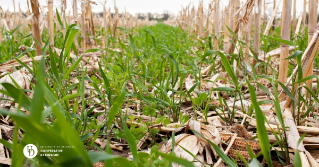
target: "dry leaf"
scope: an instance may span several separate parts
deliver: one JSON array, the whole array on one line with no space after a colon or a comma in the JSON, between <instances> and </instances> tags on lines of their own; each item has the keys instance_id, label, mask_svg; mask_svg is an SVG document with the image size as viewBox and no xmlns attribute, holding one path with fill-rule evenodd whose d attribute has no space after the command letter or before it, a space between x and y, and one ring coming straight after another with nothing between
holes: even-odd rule
<instances>
[{"instance_id":1,"label":"dry leaf","mask_svg":"<svg viewBox=\"0 0 319 167\"><path fill-rule=\"evenodd\" d=\"M176 147L174 151L175 155L178 157L179 157L183 158L189 161L193 161L194 160L193 156L189 154L189 153L185 151L180 147L181 146L187 150L194 155L198 155L197 154L199 151L198 138L194 135L192 135L185 138L181 141L180 140L179 145L181 145Z\"/></svg>"}]
</instances>

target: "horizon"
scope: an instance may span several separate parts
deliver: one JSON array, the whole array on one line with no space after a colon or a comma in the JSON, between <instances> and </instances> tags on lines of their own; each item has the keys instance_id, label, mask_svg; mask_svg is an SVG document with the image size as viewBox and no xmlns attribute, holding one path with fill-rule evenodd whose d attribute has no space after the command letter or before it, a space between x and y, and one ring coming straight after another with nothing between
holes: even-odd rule
<instances>
[{"instance_id":1,"label":"horizon","mask_svg":"<svg viewBox=\"0 0 319 167\"><path fill-rule=\"evenodd\" d=\"M203 1L204 8L207 8L209 3L213 0L163 0L159 1L155 0L133 0L135 1L129 0L110 0L106 2L106 8L111 10L112 14L114 11L114 2L115 2L120 14L121 13L126 11L134 16L137 13L155 13L162 14L166 11L171 14L177 15L181 9L191 4L197 7L199 2ZM15 9L17 13L19 10L19 4L20 2L22 12L26 12L27 6L27 0L14 0L12 1L6 1L1 4L0 7L5 11L9 10L10 12L14 11L13 5L13 1L15 2ZM93 13L98 13L103 12L103 0L90 0L98 4L96 5L92 4ZM299 17L303 10L303 0L297 0L296 11L296 16ZM266 6L266 13L269 17L271 15L273 3L272 4L273 0L268 0ZM72 6L73 0L67 0L67 4L66 13L73 11ZM42 9L46 12L47 0L38 0L40 5ZM53 0L54 5L54 9L59 8L60 6L60 0ZM223 9L229 0L220 1L220 9ZM277 15L281 13L282 9L282 1L278 10ZM80 2L78 2L78 13L81 13L80 6ZM308 12L308 4L306 8ZM169 3L171 5L165 5ZM242 2L244 0L239 0Z\"/></svg>"}]
</instances>

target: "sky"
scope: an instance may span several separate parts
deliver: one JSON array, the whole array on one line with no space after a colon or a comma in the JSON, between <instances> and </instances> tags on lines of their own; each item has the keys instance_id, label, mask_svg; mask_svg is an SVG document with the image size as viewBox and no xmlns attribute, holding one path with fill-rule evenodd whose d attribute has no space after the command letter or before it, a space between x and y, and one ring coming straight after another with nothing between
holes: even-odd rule
<instances>
[{"instance_id":1,"label":"sky","mask_svg":"<svg viewBox=\"0 0 319 167\"><path fill-rule=\"evenodd\" d=\"M191 3L197 6L200 1L203 1L205 7L207 7L211 0L116 0L116 5L119 9L120 13L125 10L132 14L139 13L149 13L147 12L156 13L163 13L164 9L172 13L178 14L182 6L185 7ZM13 11L13 0L0 0L0 5L3 10L8 10ZM97 3L97 5L92 5L93 12L103 12L103 4L104 0L90 0ZM18 12L18 6L20 2L22 11L26 11L27 5L27 0L14 0L16 5L16 9ZM302 12L303 4L303 0L297 0L297 16ZM114 9L114 0L107 0L106 7L109 8ZM73 0L67 0L67 11L71 10ZM220 4L221 8L226 5L227 5L229 0L220 0ZM38 0L41 6L47 6L47 0ZM60 6L60 0L53 0L55 8ZM271 12L272 7L272 3L267 4L268 10L265 11ZM78 10L80 14L80 0L78 0ZM279 9L280 11L282 8L282 1ZM273 2L273 0L265 0L268 2ZM277 4L278 2L280 0L277 0Z\"/></svg>"}]
</instances>

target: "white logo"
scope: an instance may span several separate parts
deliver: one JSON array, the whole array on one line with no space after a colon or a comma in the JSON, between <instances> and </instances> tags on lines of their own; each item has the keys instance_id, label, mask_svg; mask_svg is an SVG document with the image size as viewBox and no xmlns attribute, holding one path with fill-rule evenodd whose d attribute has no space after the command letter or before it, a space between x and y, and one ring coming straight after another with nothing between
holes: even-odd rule
<instances>
[{"instance_id":1,"label":"white logo","mask_svg":"<svg viewBox=\"0 0 319 167\"><path fill-rule=\"evenodd\" d=\"M34 158L37 154L38 151L36 146L32 144L29 144L25 146L23 150L24 155L28 158Z\"/></svg>"}]
</instances>

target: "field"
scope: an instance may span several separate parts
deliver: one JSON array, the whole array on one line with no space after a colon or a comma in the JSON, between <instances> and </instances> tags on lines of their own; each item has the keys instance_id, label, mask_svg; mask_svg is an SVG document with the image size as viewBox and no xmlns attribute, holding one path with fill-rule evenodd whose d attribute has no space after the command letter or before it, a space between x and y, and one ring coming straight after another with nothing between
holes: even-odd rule
<instances>
[{"instance_id":1,"label":"field","mask_svg":"<svg viewBox=\"0 0 319 167\"><path fill-rule=\"evenodd\" d=\"M188 166L319 166L319 137L318 86L319 58L317 52L319 45L319 31L316 27L317 19L315 9L309 7L309 18L304 11L297 21L296 14L291 18L290 14L292 1L283 1L283 16L273 21L274 17L261 18L261 12L254 14L253 5L262 6L261 0L249 0L240 4L231 0L225 11L218 7L219 0L215 0L207 8L200 4L197 9L191 6L184 7L177 18L160 21L139 20L127 13L119 16L118 10L113 16L105 7L102 18L94 14L89 3L81 3L82 15L76 18L54 10L52 6L48 5L48 22L43 23L44 18L37 24L33 19L38 18L39 6L32 4L33 18L15 22L8 22L21 13L11 16L7 11L0 13L3 21L0 25L0 84L0 164L15 166L131 166L141 167ZM30 157L34 150L27 147L28 143L35 145L38 151L32 158L26 158L25 148Z\"/></svg>"}]
</instances>

